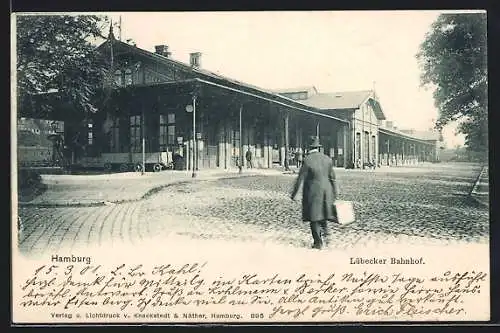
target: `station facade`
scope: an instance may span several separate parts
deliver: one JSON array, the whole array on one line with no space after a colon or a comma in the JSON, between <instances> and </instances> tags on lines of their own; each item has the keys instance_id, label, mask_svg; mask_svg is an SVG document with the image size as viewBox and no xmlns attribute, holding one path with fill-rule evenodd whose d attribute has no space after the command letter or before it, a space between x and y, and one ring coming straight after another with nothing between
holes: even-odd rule
<instances>
[{"instance_id":1,"label":"station facade","mask_svg":"<svg viewBox=\"0 0 500 333\"><path fill-rule=\"evenodd\" d=\"M257 87L225 77L201 68L201 53L192 53L188 64L173 60L166 45L158 45L153 53L115 39L111 30L108 40L98 47L97 52L112 61L108 76L103 85L98 111L92 114L83 114L72 110L69 105L56 104L51 119L64 121L64 157L69 164L93 167L118 167L123 171L147 164L156 167L165 168L177 156L182 156L185 169L222 168L246 167L245 152L252 151L254 166L262 168L281 166L288 168L293 162L294 152L307 150L307 137L319 136L325 153L331 157L337 167L362 168L369 164L382 165L433 160L437 142L383 127L385 116L373 91L322 94L312 87L273 91ZM24 118L36 113L36 103L20 111Z\"/></svg>"}]
</instances>

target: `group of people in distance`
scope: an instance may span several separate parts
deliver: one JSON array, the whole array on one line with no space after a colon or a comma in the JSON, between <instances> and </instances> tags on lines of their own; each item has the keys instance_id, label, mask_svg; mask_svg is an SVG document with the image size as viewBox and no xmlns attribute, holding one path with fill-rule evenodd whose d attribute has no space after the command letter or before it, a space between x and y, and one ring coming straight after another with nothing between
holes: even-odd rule
<instances>
[{"instance_id":1,"label":"group of people in distance","mask_svg":"<svg viewBox=\"0 0 500 333\"><path fill-rule=\"evenodd\" d=\"M303 162L303 159L304 153L301 148L298 148L294 149L290 149L288 156L289 156L289 165L294 164L299 168L300 168ZM253 154L250 148L249 147L245 154L245 159L247 163L247 168L252 168L254 167L253 162Z\"/></svg>"}]
</instances>

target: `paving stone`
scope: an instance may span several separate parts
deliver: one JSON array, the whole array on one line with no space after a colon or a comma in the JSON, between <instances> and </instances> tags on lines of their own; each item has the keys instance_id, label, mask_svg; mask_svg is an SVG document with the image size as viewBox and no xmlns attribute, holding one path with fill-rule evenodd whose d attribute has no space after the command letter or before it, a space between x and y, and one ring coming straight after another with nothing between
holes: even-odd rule
<instances>
[{"instance_id":1,"label":"paving stone","mask_svg":"<svg viewBox=\"0 0 500 333\"><path fill-rule=\"evenodd\" d=\"M169 186L141 201L96 207L60 208L20 207L19 215L23 228L19 246L24 253L53 251L62 247L77 248L92 245L120 243L133 244L156 237L171 235L186 235L194 239L222 239L252 242L285 244L300 247L310 247L311 238L308 223L301 221L300 194L295 202L290 200L289 194L297 175L275 173L227 179L198 180L194 182ZM487 208L471 205L461 194L467 193L479 172L477 168L465 165L451 168L439 167L409 171L400 168L398 172L382 171L369 172L338 170L337 175L340 199L353 201L356 213L356 222L343 228L331 223L332 247L342 249L357 244L384 243L461 242L466 241L487 242L489 232L489 216ZM165 251L174 251L165 243Z\"/></svg>"}]
</instances>

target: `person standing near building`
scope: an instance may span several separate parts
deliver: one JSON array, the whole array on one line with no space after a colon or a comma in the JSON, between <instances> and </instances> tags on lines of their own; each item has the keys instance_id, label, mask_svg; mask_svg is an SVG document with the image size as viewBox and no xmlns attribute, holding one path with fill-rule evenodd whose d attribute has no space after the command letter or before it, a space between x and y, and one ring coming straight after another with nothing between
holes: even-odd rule
<instances>
[{"instance_id":1,"label":"person standing near building","mask_svg":"<svg viewBox=\"0 0 500 333\"><path fill-rule=\"evenodd\" d=\"M293 148L291 148L289 149L288 158L289 158L288 163L289 166L294 164L295 160L295 150L294 152Z\"/></svg>"},{"instance_id":2,"label":"person standing near building","mask_svg":"<svg viewBox=\"0 0 500 333\"><path fill-rule=\"evenodd\" d=\"M295 155L296 159L297 167L300 168L302 164L303 159L303 155L301 147L300 149L299 147Z\"/></svg>"},{"instance_id":3,"label":"person standing near building","mask_svg":"<svg viewBox=\"0 0 500 333\"><path fill-rule=\"evenodd\" d=\"M305 158L293 187L291 198L294 201L301 184L303 183L302 204L302 221L309 222L313 239L313 248L318 249L323 248L324 244L328 245L329 241L329 236L328 221L334 221L335 217L333 205L337 195L333 163L330 158L319 151L320 146L319 137L312 137L310 141L308 153L307 157Z\"/></svg>"},{"instance_id":4,"label":"person standing near building","mask_svg":"<svg viewBox=\"0 0 500 333\"><path fill-rule=\"evenodd\" d=\"M253 168L252 153L250 149L249 147L245 155L247 163L247 168Z\"/></svg>"}]
</instances>

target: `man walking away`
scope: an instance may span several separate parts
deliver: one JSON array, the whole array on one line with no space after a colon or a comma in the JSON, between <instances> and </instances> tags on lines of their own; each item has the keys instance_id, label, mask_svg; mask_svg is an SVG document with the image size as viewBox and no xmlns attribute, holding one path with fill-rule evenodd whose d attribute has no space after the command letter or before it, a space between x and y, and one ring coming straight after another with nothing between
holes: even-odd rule
<instances>
[{"instance_id":1,"label":"man walking away","mask_svg":"<svg viewBox=\"0 0 500 333\"><path fill-rule=\"evenodd\" d=\"M319 249L323 248L323 237L327 246L329 242L329 232L327 222L335 220L333 204L336 198L337 193L333 163L331 159L319 151L320 143L318 137L312 137L310 141L308 154L304 161L294 185L291 195L291 199L295 200L296 195L301 184L303 181L302 210L302 220L305 222L310 222L310 226L314 243L312 248Z\"/></svg>"},{"instance_id":2,"label":"man walking away","mask_svg":"<svg viewBox=\"0 0 500 333\"><path fill-rule=\"evenodd\" d=\"M247 164L247 168L253 168L252 156L252 152L251 152L250 148L249 148L246 153L245 157L246 157Z\"/></svg>"}]
</instances>

